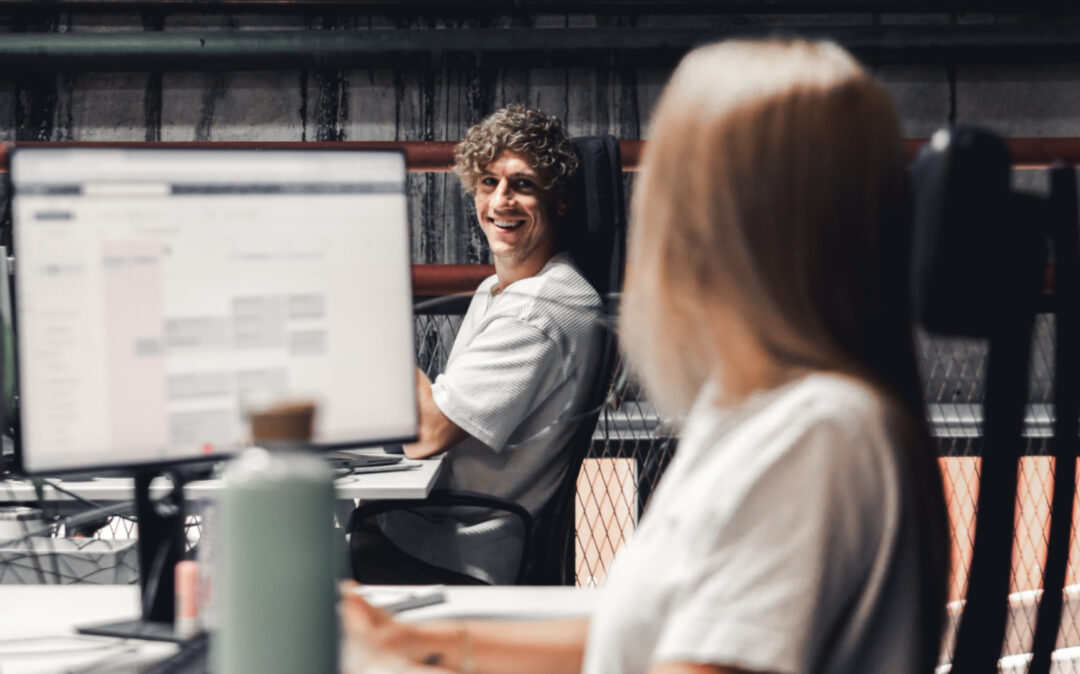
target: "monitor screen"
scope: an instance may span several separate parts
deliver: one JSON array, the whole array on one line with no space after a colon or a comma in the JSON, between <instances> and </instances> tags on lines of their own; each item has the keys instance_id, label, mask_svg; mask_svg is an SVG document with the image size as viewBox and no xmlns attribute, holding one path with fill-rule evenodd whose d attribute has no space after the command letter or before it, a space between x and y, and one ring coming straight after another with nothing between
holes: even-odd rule
<instances>
[{"instance_id":1,"label":"monitor screen","mask_svg":"<svg viewBox=\"0 0 1080 674\"><path fill-rule=\"evenodd\" d=\"M162 464L227 456L252 443L248 414L277 402L311 401L317 405L312 442L341 448L414 439L417 421L404 154L398 152L302 150L53 148L17 148L11 159L21 436L18 448L22 472L34 474Z\"/></svg>"}]
</instances>

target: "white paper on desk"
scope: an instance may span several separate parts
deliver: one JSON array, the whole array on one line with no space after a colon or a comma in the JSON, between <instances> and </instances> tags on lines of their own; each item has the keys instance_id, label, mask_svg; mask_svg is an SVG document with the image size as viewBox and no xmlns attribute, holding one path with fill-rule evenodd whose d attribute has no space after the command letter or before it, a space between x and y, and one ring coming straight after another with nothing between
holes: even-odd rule
<instances>
[{"instance_id":1,"label":"white paper on desk","mask_svg":"<svg viewBox=\"0 0 1080 674\"><path fill-rule=\"evenodd\" d=\"M402 588L396 587L370 586L360 586L353 591L361 595L367 602L374 606L393 613L442 603L446 601L445 589L443 585L432 585Z\"/></svg>"},{"instance_id":2,"label":"white paper on desk","mask_svg":"<svg viewBox=\"0 0 1080 674\"><path fill-rule=\"evenodd\" d=\"M124 641L107 638L69 635L63 636L29 638L21 641L7 640L0 641L0 670L5 674L55 674L59 672L80 671L140 671L151 663L176 651L174 644Z\"/></svg>"}]
</instances>

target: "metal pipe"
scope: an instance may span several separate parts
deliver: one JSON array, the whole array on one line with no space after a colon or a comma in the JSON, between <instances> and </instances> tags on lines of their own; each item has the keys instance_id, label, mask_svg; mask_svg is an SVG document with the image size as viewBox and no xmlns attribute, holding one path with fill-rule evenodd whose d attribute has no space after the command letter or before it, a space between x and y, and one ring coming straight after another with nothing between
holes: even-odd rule
<instances>
[{"instance_id":1,"label":"metal pipe","mask_svg":"<svg viewBox=\"0 0 1080 674\"><path fill-rule=\"evenodd\" d=\"M458 294L471 294L482 280L495 273L494 266L486 264L456 265L444 264L413 264L412 271L413 294L417 297L441 297ZM1055 266L1052 262L1046 265L1043 294L1048 298L1053 294Z\"/></svg>"},{"instance_id":2,"label":"metal pipe","mask_svg":"<svg viewBox=\"0 0 1080 674\"><path fill-rule=\"evenodd\" d=\"M495 272L493 265L413 264L412 269L413 296L426 297L444 296L462 293L472 293L483 280Z\"/></svg>"},{"instance_id":3,"label":"metal pipe","mask_svg":"<svg viewBox=\"0 0 1080 674\"><path fill-rule=\"evenodd\" d=\"M401 150L405 152L407 169L411 172L445 172L451 170L455 141L358 141L312 142L287 141L201 142L195 141L143 142L133 141L111 142L54 142L20 141L0 143L0 173L7 173L9 153L13 147L101 147L115 148L138 147L173 148L223 148L268 150L279 149L340 149ZM1013 138L1007 140L1013 159L1013 168L1022 170L1042 169L1056 163L1080 166L1080 138L1068 137L1046 137L1042 138ZM620 140L624 172L638 171L647 140ZM924 138L904 139L906 154L910 160L928 140Z\"/></svg>"},{"instance_id":4,"label":"metal pipe","mask_svg":"<svg viewBox=\"0 0 1080 674\"><path fill-rule=\"evenodd\" d=\"M275 141L271 142L247 141L221 142L185 141L149 142L131 141L100 141L82 142L20 141L0 143L0 173L8 172L9 152L15 147L90 147L113 148L178 148L182 149L203 148L272 150L276 149L327 150L359 149L364 150L404 150L407 169L411 172L446 172L452 170L453 152L456 141L344 141L326 142Z\"/></svg>"},{"instance_id":5,"label":"metal pipe","mask_svg":"<svg viewBox=\"0 0 1080 674\"><path fill-rule=\"evenodd\" d=\"M0 6L15 14L58 10L83 12L137 10L166 10L177 13L194 10L202 12L235 13L241 11L271 11L275 13L372 13L392 15L473 17L478 16L490 17L493 11L501 15L553 14L576 13L633 15L697 13L701 14L852 13L864 14L873 12L942 14L967 11L1016 13L1016 4L1007 0L812 0L666 0L659 8L655 0L523 0L442 0L437 5L428 0L186 0L53 0L45 4L38 0L0 0Z\"/></svg>"},{"instance_id":6,"label":"metal pipe","mask_svg":"<svg viewBox=\"0 0 1080 674\"><path fill-rule=\"evenodd\" d=\"M1048 21L1028 24L983 25L745 26L650 28L621 27L573 28L312 30L240 31L236 30L84 33L5 33L0 41L0 71L7 73L52 72L279 70L320 70L407 64L412 59L422 63L436 55L455 53L473 55L478 61L493 55L503 64L523 61L533 65L609 64L616 56L620 62L672 63L692 47L724 38L784 34L835 40L869 61L1017 63L1074 62L1080 43L1080 25Z\"/></svg>"}]
</instances>

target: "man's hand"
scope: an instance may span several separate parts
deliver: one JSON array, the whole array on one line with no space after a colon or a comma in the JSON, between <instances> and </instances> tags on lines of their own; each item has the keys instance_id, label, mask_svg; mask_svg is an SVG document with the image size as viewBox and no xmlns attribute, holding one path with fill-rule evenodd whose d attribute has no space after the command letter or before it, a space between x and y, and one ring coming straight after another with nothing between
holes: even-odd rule
<instances>
[{"instance_id":1,"label":"man's hand","mask_svg":"<svg viewBox=\"0 0 1080 674\"><path fill-rule=\"evenodd\" d=\"M418 367L416 371L419 419L418 440L414 443L404 445L404 451L407 456L415 459L426 458L444 452L471 436L445 416L433 400L430 380Z\"/></svg>"}]
</instances>

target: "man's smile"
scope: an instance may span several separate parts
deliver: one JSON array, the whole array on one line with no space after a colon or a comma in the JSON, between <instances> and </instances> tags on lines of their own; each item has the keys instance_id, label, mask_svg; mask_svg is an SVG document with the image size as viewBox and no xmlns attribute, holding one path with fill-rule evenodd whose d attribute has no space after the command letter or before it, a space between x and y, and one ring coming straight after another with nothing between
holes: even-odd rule
<instances>
[{"instance_id":1,"label":"man's smile","mask_svg":"<svg viewBox=\"0 0 1080 674\"><path fill-rule=\"evenodd\" d=\"M493 225L502 230L507 231L516 229L525 223L524 219L519 220L511 219L501 219L489 218L489 220Z\"/></svg>"}]
</instances>

